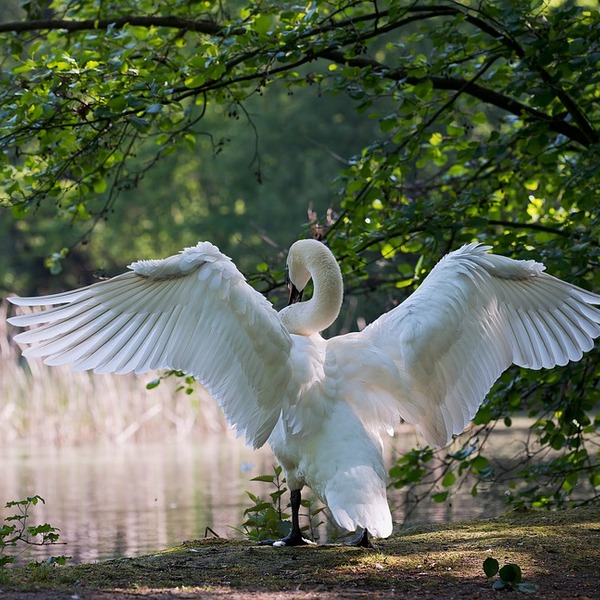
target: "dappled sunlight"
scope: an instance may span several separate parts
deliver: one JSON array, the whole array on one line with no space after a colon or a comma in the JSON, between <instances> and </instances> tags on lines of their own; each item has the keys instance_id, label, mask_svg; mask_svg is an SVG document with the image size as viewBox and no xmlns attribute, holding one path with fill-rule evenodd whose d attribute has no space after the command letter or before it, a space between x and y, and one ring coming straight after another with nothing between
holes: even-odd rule
<instances>
[{"instance_id":1,"label":"dappled sunlight","mask_svg":"<svg viewBox=\"0 0 600 600\"><path fill-rule=\"evenodd\" d=\"M596 540L600 527L600 512L598 506L561 513L535 512L509 515L503 518L449 526L445 525L410 529L378 544L378 552L363 552L358 555L345 551L342 559L335 567L335 573L352 585L374 585L384 579L388 586L407 591L413 586L423 592L424 586L436 587L460 583L465 586L465 592L472 588L493 591L481 567L487 557L497 558L501 564L515 563L521 566L524 580L543 589L548 575L561 581L553 590L558 595L565 585L579 585L570 579L577 573L582 587L593 588L600 551ZM581 578L581 572L589 572L589 578Z\"/></svg>"},{"instance_id":2,"label":"dappled sunlight","mask_svg":"<svg viewBox=\"0 0 600 600\"><path fill-rule=\"evenodd\" d=\"M566 577L572 569L588 565L590 573L594 572L600 551L595 540L600 528L600 513L598 507L590 507L564 513L534 512L521 514L513 513L501 518L447 526L434 526L409 530L382 545L384 552L393 554L394 560L389 563L391 567L401 569L421 569L422 574L433 571L456 577L452 570L460 565L461 577L479 576L483 578L482 564L487 556L497 558L502 564L515 563L523 566L523 580L538 581L547 573L556 573L558 564Z\"/></svg>"}]
</instances>

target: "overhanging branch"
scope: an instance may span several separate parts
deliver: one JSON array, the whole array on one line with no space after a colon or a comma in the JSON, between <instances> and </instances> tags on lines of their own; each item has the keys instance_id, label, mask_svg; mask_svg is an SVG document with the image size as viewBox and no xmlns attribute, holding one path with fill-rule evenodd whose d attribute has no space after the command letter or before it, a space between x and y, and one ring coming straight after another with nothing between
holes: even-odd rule
<instances>
[{"instance_id":1,"label":"overhanging branch","mask_svg":"<svg viewBox=\"0 0 600 600\"><path fill-rule=\"evenodd\" d=\"M41 31L64 30L70 32L93 30L105 30L111 27L119 29L128 25L146 27L163 27L193 31L210 35L223 35L226 31L231 35L240 35L246 31L241 28L230 30L219 24L207 19L201 20L190 20L177 17L145 16L125 16L127 17L78 20L57 19L22 21L16 22L0 23L0 33L21 33L33 31Z\"/></svg>"},{"instance_id":2,"label":"overhanging branch","mask_svg":"<svg viewBox=\"0 0 600 600\"><path fill-rule=\"evenodd\" d=\"M556 133L562 134L586 147L590 146L590 140L579 128L563 120L550 116L515 99L474 82L463 78L432 76L418 77L410 76L405 69L391 69L387 66L371 59L360 57L347 57L340 49L322 51L318 55L337 64L345 64L362 68L368 68L379 73L385 78L414 85L428 81L432 84L435 89L442 90L460 91L489 104L520 117L527 117L533 120L547 123L550 129Z\"/></svg>"},{"instance_id":3,"label":"overhanging branch","mask_svg":"<svg viewBox=\"0 0 600 600\"><path fill-rule=\"evenodd\" d=\"M198 88L175 90L177 96L182 97L228 86L239 82L264 79L279 73L286 72L319 57L340 64L346 64L370 69L391 80L413 84L429 81L435 89L461 92L512 114L547 124L550 130L587 147L598 141L598 136L575 105L565 101L565 94L557 94L574 118L574 125L559 117L549 115L509 96L463 78L434 76L416 77L408 75L405 69L396 69L364 57L347 57L342 49L356 42L356 37L350 36L334 48L319 51L295 61L275 68L271 66L255 72L238 76L231 76L233 66L243 63L246 57L255 57L258 50L237 57L228 64L225 76L218 80L208 82ZM244 27L230 28L209 19L193 20L170 16L145 15L141 16L132 15L115 18L77 20L62 19L38 20L0 23L0 33L57 30L73 32L131 26L172 28L215 36L235 36L247 33ZM391 31L415 20L457 15L462 15L473 25L494 38L522 58L523 50L516 42L464 7L432 6L415 6L407 8L405 17L382 26L374 25L373 29L358 37L366 40ZM330 21L302 34L300 38L305 39L336 28L343 29L352 25L352 19L335 22ZM371 19L376 23L379 19L389 16L388 11L381 11L370 15L363 15L354 20L354 24Z\"/></svg>"}]
</instances>

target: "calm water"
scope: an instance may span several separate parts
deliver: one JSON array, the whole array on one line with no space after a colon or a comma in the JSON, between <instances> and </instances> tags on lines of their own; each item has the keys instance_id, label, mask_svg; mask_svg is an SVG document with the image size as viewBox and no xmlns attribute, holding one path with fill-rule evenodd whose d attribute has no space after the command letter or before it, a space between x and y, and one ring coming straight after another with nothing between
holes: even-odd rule
<instances>
[{"instance_id":1,"label":"calm water","mask_svg":"<svg viewBox=\"0 0 600 600\"><path fill-rule=\"evenodd\" d=\"M0 503L37 494L46 499L46 505L33 506L31 524L48 522L61 530L61 539L66 545L37 548L22 558L41 560L44 556L64 554L73 557L74 562L87 562L123 556L134 556L163 549L186 540L204 537L208 526L222 537L241 537L232 529L243 521L243 508L249 505L245 489L266 496L272 489L264 484L249 481L252 477L271 472L275 461L267 447L254 452L231 434L213 434L195 443L169 442L150 445L139 445L5 449L0 457ZM452 521L473 516L497 514L504 510L501 500L492 501L483 494L474 499L467 493L452 504L423 504L411 517L412 522ZM416 442L415 434L398 435L388 446L388 460ZM395 521L403 521L403 492L393 491L390 496ZM497 432L495 445L510 454L509 440L514 438L513 432Z\"/></svg>"}]
</instances>

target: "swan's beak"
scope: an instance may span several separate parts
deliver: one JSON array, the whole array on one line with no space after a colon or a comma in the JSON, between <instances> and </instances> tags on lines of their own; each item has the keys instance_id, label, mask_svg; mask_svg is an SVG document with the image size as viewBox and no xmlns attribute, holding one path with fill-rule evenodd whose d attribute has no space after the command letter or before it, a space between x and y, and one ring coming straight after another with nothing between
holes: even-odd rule
<instances>
[{"instance_id":1,"label":"swan's beak","mask_svg":"<svg viewBox=\"0 0 600 600\"><path fill-rule=\"evenodd\" d=\"M294 284L290 282L289 285L289 298L288 305L290 305L301 301L303 292L302 290L298 290Z\"/></svg>"}]
</instances>

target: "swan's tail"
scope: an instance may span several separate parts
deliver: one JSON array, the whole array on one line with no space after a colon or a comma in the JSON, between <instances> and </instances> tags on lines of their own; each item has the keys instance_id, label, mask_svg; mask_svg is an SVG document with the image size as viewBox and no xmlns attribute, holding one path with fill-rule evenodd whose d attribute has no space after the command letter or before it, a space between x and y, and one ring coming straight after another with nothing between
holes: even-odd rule
<instances>
[{"instance_id":1,"label":"swan's tail","mask_svg":"<svg viewBox=\"0 0 600 600\"><path fill-rule=\"evenodd\" d=\"M340 472L327 484L324 492L325 500L337 524L342 528L352 531L365 527L374 537L385 538L390 536L393 528L392 519L386 496L386 484L372 467L365 465L351 467L348 471Z\"/></svg>"}]
</instances>

